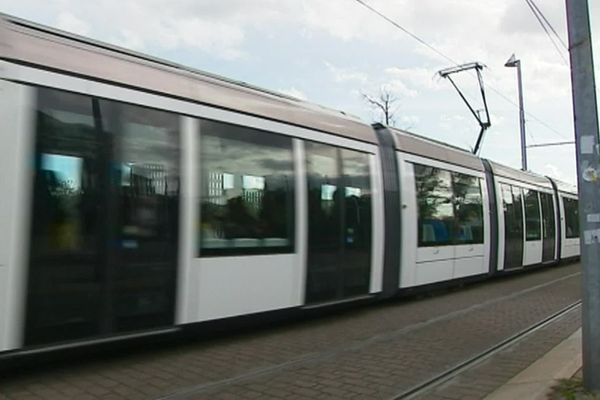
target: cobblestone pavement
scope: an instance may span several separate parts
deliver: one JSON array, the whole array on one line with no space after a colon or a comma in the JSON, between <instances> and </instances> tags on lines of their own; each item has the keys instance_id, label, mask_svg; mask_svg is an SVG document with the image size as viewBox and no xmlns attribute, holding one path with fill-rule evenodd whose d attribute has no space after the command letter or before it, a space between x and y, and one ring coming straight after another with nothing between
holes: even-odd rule
<instances>
[{"instance_id":1,"label":"cobblestone pavement","mask_svg":"<svg viewBox=\"0 0 600 400\"><path fill-rule=\"evenodd\" d=\"M581 298L579 264L573 264L469 286L461 290L418 299L396 301L357 309L342 314L230 337L182 344L173 344L106 359L83 361L77 365L64 365L33 372L14 373L0 379L0 400L51 399L282 399L388 399L529 326ZM492 391L579 327L579 319L566 317L535 334L541 337L528 351L518 352L518 361L487 362L492 365L479 376L460 375L445 385L442 392L436 391L425 395L434 398L481 398L484 390ZM480 389L466 392L473 382L481 383Z\"/></svg>"},{"instance_id":2,"label":"cobblestone pavement","mask_svg":"<svg viewBox=\"0 0 600 400\"><path fill-rule=\"evenodd\" d=\"M530 365L534 361L538 359L551 350L578 329L581 324L581 309L578 307L554 322L533 333L517 343L485 360L481 363L456 376L452 379L419 396L420 400L444 400L451 399L472 400L481 399L494 391Z\"/></svg>"}]
</instances>

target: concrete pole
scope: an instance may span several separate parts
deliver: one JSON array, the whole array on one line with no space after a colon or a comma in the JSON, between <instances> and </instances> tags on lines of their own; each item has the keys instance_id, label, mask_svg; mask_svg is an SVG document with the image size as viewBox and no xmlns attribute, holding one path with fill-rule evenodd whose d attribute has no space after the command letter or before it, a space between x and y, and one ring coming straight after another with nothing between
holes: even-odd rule
<instances>
[{"instance_id":1,"label":"concrete pole","mask_svg":"<svg viewBox=\"0 0 600 400\"><path fill-rule=\"evenodd\" d=\"M521 148L522 168L523 172L528 170L527 160L526 145L525 124L525 120L523 100L522 76L521 71L521 61L517 59L516 63L518 79L519 106L520 135L521 139Z\"/></svg>"},{"instance_id":2,"label":"concrete pole","mask_svg":"<svg viewBox=\"0 0 600 400\"><path fill-rule=\"evenodd\" d=\"M581 259L583 286L582 310L583 358L583 369L584 387L589 390L600 390L600 207L599 133L589 16L588 0L566 0L574 118L579 196L579 212L581 248Z\"/></svg>"}]
</instances>

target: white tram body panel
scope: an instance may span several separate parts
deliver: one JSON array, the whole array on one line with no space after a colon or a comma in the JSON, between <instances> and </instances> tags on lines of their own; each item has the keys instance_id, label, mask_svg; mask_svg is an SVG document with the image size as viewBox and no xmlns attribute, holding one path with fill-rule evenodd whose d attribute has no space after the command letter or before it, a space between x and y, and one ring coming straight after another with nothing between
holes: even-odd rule
<instances>
[{"instance_id":1,"label":"white tram body panel","mask_svg":"<svg viewBox=\"0 0 600 400\"><path fill-rule=\"evenodd\" d=\"M17 348L23 346L24 308L27 274L25 266L27 248L22 244L28 241L29 212L31 186L30 179L32 172L27 161L32 151L32 129L33 91L27 86L0 79L0 117L2 121L2 131L0 135L1 163L1 174L0 179L3 183L4 192L0 201L0 219L2 223L0 246L0 352ZM5 73L5 65L1 65L0 72Z\"/></svg>"},{"instance_id":2,"label":"white tram body panel","mask_svg":"<svg viewBox=\"0 0 600 400\"><path fill-rule=\"evenodd\" d=\"M489 269L490 245L490 216L486 185L486 178L480 161L464 151L431 143L430 156L438 156L437 160L412 153L398 152L398 167L400 172L402 211L402 254L400 286L404 288L486 274ZM446 208L458 211L455 176L471 179L478 189L476 197L480 203L480 217L474 221L475 225L463 224L458 227L458 240L439 240L436 235L449 235L435 220L419 227L420 197L416 189L417 185L415 174L416 165L441 171L448 176L452 175L454 194L444 200L447 204ZM395 131L401 147L411 150L423 145L423 140L401 131ZM478 230L477 238L474 238L473 230ZM468 166L474 166L480 169L473 169ZM421 245L425 240L430 243Z\"/></svg>"}]
</instances>

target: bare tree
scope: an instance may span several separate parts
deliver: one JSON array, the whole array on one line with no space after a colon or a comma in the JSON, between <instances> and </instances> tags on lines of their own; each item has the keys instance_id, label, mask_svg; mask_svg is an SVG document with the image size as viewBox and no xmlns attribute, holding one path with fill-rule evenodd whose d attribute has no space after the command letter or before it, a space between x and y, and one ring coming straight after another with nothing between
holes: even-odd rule
<instances>
[{"instance_id":1,"label":"bare tree","mask_svg":"<svg viewBox=\"0 0 600 400\"><path fill-rule=\"evenodd\" d=\"M395 120L395 114L398 108L395 104L399 99L393 94L392 94L388 88L382 87L379 92L378 96L373 96L363 93L362 94L362 98L371 105L371 107L381 112L382 118L381 122L388 126L394 126L396 121Z\"/></svg>"}]
</instances>

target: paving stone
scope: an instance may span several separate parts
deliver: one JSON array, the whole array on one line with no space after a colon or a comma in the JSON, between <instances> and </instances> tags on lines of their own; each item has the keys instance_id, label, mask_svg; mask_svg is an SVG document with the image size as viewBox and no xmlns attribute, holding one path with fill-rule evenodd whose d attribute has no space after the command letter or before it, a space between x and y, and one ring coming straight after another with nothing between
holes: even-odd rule
<instances>
[{"instance_id":1,"label":"paving stone","mask_svg":"<svg viewBox=\"0 0 600 400\"><path fill-rule=\"evenodd\" d=\"M75 367L60 366L58 371L40 371L30 374L11 374L9 378L0 377L0 400L11 399L18 389L23 396L40 396L44 399L52 398L53 392L44 392L44 388L61 392L67 397L82 399L108 398L151 399L173 394L172 399L195 399L344 398L389 398L435 375L525 328L580 298L580 276L567 277L579 271L578 265L570 265L469 286L463 289L406 301L392 301L339 314L230 337L168 345L104 360L91 360ZM433 392L422 398L438 399L463 396L476 398L480 393L489 392L526 366L533 356L577 328L578 320L572 319L554 331L539 336L535 351L514 350L491 366L481 365L479 374L456 378L456 388L448 383L443 392ZM560 278L565 279L533 290L528 289Z\"/></svg>"}]
</instances>

